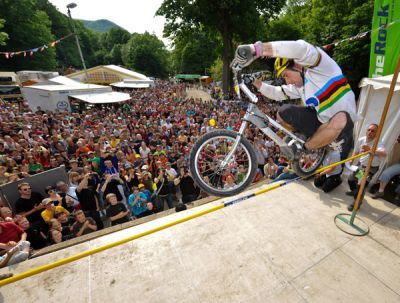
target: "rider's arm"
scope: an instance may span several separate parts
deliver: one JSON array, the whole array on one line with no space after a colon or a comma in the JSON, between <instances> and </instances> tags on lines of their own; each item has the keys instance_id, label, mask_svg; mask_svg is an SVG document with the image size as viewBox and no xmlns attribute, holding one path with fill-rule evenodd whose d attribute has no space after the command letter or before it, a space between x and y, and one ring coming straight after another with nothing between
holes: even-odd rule
<instances>
[{"instance_id":1,"label":"rider's arm","mask_svg":"<svg viewBox=\"0 0 400 303\"><path fill-rule=\"evenodd\" d=\"M300 98L302 97L301 93L299 88L298 88L294 85L289 85L275 86L264 83L260 81L260 82L256 81L254 84L257 89L265 96L270 99L278 101L285 100L289 98L295 99Z\"/></svg>"},{"instance_id":2,"label":"rider's arm","mask_svg":"<svg viewBox=\"0 0 400 303\"><path fill-rule=\"evenodd\" d=\"M318 65L321 55L318 49L314 46L303 40L299 40L295 41L281 41L267 42L263 43L263 52L262 57L279 57L293 59L298 63L305 66L314 66Z\"/></svg>"}]
</instances>

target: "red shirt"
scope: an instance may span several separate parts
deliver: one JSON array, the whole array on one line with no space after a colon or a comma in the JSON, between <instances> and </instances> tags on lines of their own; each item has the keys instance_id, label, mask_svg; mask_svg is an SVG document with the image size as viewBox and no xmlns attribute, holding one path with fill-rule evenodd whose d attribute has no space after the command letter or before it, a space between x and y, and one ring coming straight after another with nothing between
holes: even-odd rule
<instances>
[{"instance_id":1,"label":"red shirt","mask_svg":"<svg viewBox=\"0 0 400 303\"><path fill-rule=\"evenodd\" d=\"M0 226L2 230L0 234L0 243L2 243L6 244L10 241L12 241L16 242L20 241L20 235L25 232L24 231L23 229L16 224L12 222L0 222Z\"/></svg>"}]
</instances>

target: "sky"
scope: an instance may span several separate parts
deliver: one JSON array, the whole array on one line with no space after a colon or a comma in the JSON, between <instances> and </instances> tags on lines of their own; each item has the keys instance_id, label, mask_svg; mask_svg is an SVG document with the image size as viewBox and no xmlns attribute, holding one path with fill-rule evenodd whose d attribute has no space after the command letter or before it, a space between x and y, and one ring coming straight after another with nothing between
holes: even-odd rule
<instances>
[{"instance_id":1,"label":"sky","mask_svg":"<svg viewBox=\"0 0 400 303\"><path fill-rule=\"evenodd\" d=\"M130 32L143 33L146 31L153 33L164 42L164 44L168 47L170 42L166 39L162 38L163 27L165 21L164 17L155 16L156 11L160 7L163 0L79 0L49 0L60 12L66 15L67 13L66 5L72 2L77 3L77 7L71 10L72 18L77 19L92 20L107 19L122 27Z\"/></svg>"}]
</instances>

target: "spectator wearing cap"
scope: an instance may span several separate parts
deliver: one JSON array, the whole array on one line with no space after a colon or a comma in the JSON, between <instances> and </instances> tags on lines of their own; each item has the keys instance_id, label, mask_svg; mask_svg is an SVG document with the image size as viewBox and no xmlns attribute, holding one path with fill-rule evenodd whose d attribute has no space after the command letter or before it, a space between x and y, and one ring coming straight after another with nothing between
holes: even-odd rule
<instances>
[{"instance_id":1,"label":"spectator wearing cap","mask_svg":"<svg viewBox=\"0 0 400 303\"><path fill-rule=\"evenodd\" d=\"M178 174L174 168L173 169L170 162L166 162L165 167L166 167L165 169L167 174L171 176L175 179L175 176L176 178Z\"/></svg>"},{"instance_id":2,"label":"spectator wearing cap","mask_svg":"<svg viewBox=\"0 0 400 303\"><path fill-rule=\"evenodd\" d=\"M68 173L75 172L79 173L80 174L82 173L83 169L83 168L78 166L78 161L76 159L72 159L70 160L69 161L69 165L70 169L69 169Z\"/></svg>"},{"instance_id":3,"label":"spectator wearing cap","mask_svg":"<svg viewBox=\"0 0 400 303\"><path fill-rule=\"evenodd\" d=\"M100 157L97 157L94 151L90 151L88 154L88 158L87 159L91 166L93 170L99 174L101 173L100 166Z\"/></svg>"},{"instance_id":4,"label":"spectator wearing cap","mask_svg":"<svg viewBox=\"0 0 400 303\"><path fill-rule=\"evenodd\" d=\"M45 211L44 209L41 213L41 215L43 219L46 223L49 223L50 220L54 218L56 212L62 212L66 214L67 216L70 215L70 212L66 209L60 205L55 206L51 198L45 198L42 203L45 207Z\"/></svg>"}]
</instances>

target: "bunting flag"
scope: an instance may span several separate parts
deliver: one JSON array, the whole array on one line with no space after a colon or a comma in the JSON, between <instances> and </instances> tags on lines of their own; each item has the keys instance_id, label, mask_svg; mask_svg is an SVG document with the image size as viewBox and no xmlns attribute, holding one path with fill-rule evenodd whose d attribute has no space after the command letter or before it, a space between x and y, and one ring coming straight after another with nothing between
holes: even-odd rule
<instances>
[{"instance_id":1,"label":"bunting flag","mask_svg":"<svg viewBox=\"0 0 400 303\"><path fill-rule=\"evenodd\" d=\"M59 45L61 41L68 38L74 34L72 33L65 36L63 37L51 42L38 47L27 50L16 51L14 52L9 51L5 52L0 52L0 55L4 55L6 59L10 59L14 56L17 56L22 54L25 58L29 53L29 56L33 56L34 54L35 53L39 51L42 52L46 49L50 47L55 47L58 43Z\"/></svg>"},{"instance_id":2,"label":"bunting flag","mask_svg":"<svg viewBox=\"0 0 400 303\"><path fill-rule=\"evenodd\" d=\"M372 37L377 34L381 30L392 26L396 24L400 24L400 18L389 23L385 24L378 25L377 27L365 32L359 33L357 35L347 38L341 40L333 43L322 46L324 49L328 50L335 46L335 47L344 42L349 41L359 40L364 38L371 34ZM400 17L400 16L396 16L399 17ZM371 45L372 47L372 42Z\"/></svg>"}]
</instances>

